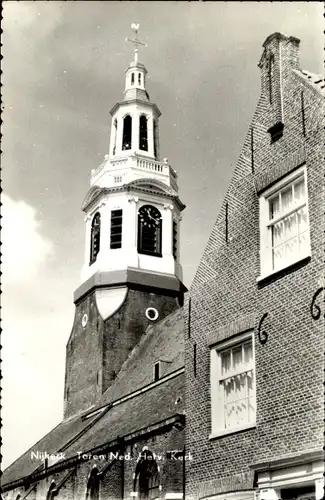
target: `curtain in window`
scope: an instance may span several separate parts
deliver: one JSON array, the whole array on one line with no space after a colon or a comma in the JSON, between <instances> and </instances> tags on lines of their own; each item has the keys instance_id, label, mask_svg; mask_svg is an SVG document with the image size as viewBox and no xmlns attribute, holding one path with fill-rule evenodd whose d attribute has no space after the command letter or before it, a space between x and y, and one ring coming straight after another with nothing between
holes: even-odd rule
<instances>
[{"instance_id":1,"label":"curtain in window","mask_svg":"<svg viewBox=\"0 0 325 500\"><path fill-rule=\"evenodd\" d=\"M224 391L224 408L225 428L234 428L254 420L255 416L255 403L254 378L253 369L246 369L252 366L253 356L252 347L252 343L247 343L234 347L222 353L221 354L221 374L224 379L221 383Z\"/></svg>"},{"instance_id":2,"label":"curtain in window","mask_svg":"<svg viewBox=\"0 0 325 500\"><path fill-rule=\"evenodd\" d=\"M295 255L307 252L309 242L309 238L307 214L307 209L306 205L301 207L305 200L305 188L304 177L284 189L275 197L270 200L270 220L281 218L271 226L272 234L272 246L273 268L275 269L289 263L295 259Z\"/></svg>"}]
</instances>

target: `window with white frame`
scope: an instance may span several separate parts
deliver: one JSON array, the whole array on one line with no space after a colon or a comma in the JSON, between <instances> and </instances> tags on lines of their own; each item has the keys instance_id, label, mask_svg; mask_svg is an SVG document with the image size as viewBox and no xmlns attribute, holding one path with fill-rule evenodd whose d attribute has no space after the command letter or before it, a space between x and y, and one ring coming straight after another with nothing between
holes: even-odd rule
<instances>
[{"instance_id":1,"label":"window with white frame","mask_svg":"<svg viewBox=\"0 0 325 500\"><path fill-rule=\"evenodd\" d=\"M253 340L252 332L246 332L246 333L227 341L221 343L211 350L211 384L212 436L218 434L223 434L255 425L256 406L255 383L255 374Z\"/></svg>"},{"instance_id":2,"label":"window with white frame","mask_svg":"<svg viewBox=\"0 0 325 500\"><path fill-rule=\"evenodd\" d=\"M265 192L260 198L260 236L261 276L266 275L278 270L282 269L299 260L310 255L310 247L308 214L307 193L306 172L304 168L301 168L280 181Z\"/></svg>"}]
</instances>

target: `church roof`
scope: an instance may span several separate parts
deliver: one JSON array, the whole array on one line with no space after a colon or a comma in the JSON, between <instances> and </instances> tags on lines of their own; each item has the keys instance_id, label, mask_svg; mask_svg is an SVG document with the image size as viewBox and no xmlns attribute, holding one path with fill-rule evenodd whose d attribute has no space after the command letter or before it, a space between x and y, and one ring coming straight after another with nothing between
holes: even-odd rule
<instances>
[{"instance_id":1,"label":"church roof","mask_svg":"<svg viewBox=\"0 0 325 500\"><path fill-rule=\"evenodd\" d=\"M179 309L165 318L163 320L148 327L146 333L132 351L119 372L112 386L107 389L98 403L97 408L104 406L153 382L153 365L160 360L162 363L162 369L161 376L166 376L184 366L184 330L183 313L182 309Z\"/></svg>"},{"instance_id":2,"label":"church roof","mask_svg":"<svg viewBox=\"0 0 325 500\"><path fill-rule=\"evenodd\" d=\"M132 351L129 357L122 367L114 383L103 395L98 405L80 415L64 420L19 458L3 472L2 481L3 486L33 473L42 463L31 457L31 452L46 452L50 454L64 452L66 458L75 456L78 450L85 452L121 437L125 437L183 413L184 409L184 375L178 371L184 366L184 339L182 310L179 309L161 321L149 327L139 343ZM150 386L153 382L153 366L158 360L162 361L161 384ZM132 397L120 402L118 400L128 395ZM102 407L103 411L95 413L96 409ZM142 392L135 392L143 388L147 389ZM108 406L115 401L114 406Z\"/></svg>"},{"instance_id":3,"label":"church roof","mask_svg":"<svg viewBox=\"0 0 325 500\"><path fill-rule=\"evenodd\" d=\"M32 473L40 466L42 462L36 459L31 457L32 452L42 452L55 453L65 445L69 441L83 431L97 419L98 415L90 419L82 420L80 416L76 416L65 420L60 423L14 462L3 472L2 479L2 485L26 476Z\"/></svg>"},{"instance_id":4,"label":"church roof","mask_svg":"<svg viewBox=\"0 0 325 500\"><path fill-rule=\"evenodd\" d=\"M86 452L95 449L120 437L126 438L132 434L148 428L184 412L184 375L183 373L159 385L152 388L152 389L122 403L112 408L90 428L88 432L84 434L68 448L66 457L74 456L79 451Z\"/></svg>"},{"instance_id":5,"label":"church roof","mask_svg":"<svg viewBox=\"0 0 325 500\"><path fill-rule=\"evenodd\" d=\"M45 452L52 454L64 453L64 460L77 456L77 452L85 453L114 441L119 438L127 438L137 432L145 431L148 427L152 427L184 412L184 374L182 373L175 377L110 409L101 413L91 420L85 419L80 415L70 420L63 421L42 439L4 471L2 478L2 487L9 483L25 477L35 472L41 462L30 457L32 452ZM75 439L79 433L80 437Z\"/></svg>"},{"instance_id":6,"label":"church roof","mask_svg":"<svg viewBox=\"0 0 325 500\"><path fill-rule=\"evenodd\" d=\"M324 95L325 91L325 79L321 76L318 74L313 73L306 70L293 70L295 74L299 76L301 80L303 80L307 85L313 89L318 93L322 95Z\"/></svg>"}]
</instances>

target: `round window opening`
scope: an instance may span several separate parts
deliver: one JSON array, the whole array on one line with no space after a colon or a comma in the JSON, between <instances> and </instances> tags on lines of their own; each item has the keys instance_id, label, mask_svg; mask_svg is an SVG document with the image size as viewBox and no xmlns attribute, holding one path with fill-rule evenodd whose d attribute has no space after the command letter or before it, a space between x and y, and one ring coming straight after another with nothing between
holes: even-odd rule
<instances>
[{"instance_id":1,"label":"round window opening","mask_svg":"<svg viewBox=\"0 0 325 500\"><path fill-rule=\"evenodd\" d=\"M145 313L147 318L152 321L154 321L158 318L159 314L156 308L150 307L151 308L147 308Z\"/></svg>"},{"instance_id":2,"label":"round window opening","mask_svg":"<svg viewBox=\"0 0 325 500\"><path fill-rule=\"evenodd\" d=\"M82 326L85 327L88 321L88 315L85 313L82 318Z\"/></svg>"}]
</instances>

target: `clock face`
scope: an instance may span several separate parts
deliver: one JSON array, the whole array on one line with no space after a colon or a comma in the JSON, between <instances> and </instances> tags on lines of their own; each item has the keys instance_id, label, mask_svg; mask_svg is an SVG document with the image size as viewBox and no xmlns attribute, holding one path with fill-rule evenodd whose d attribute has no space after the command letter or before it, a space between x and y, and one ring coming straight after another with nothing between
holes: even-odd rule
<instances>
[{"instance_id":1,"label":"clock face","mask_svg":"<svg viewBox=\"0 0 325 500\"><path fill-rule=\"evenodd\" d=\"M140 208L139 213L141 222L145 227L152 228L157 227L160 223L161 219L161 215L159 211L155 207L147 205Z\"/></svg>"}]
</instances>

